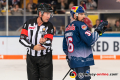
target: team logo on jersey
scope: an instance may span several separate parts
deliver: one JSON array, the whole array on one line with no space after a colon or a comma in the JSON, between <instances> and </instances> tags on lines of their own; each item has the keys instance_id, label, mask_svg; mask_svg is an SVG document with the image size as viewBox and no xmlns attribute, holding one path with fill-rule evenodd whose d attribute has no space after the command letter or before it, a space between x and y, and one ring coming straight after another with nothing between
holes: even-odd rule
<instances>
[{"instance_id":1,"label":"team logo on jersey","mask_svg":"<svg viewBox=\"0 0 120 80\"><path fill-rule=\"evenodd\" d=\"M26 28L26 24L24 24L24 28Z\"/></svg>"},{"instance_id":2,"label":"team logo on jersey","mask_svg":"<svg viewBox=\"0 0 120 80\"><path fill-rule=\"evenodd\" d=\"M91 32L87 30L85 33L86 34L89 36L91 36Z\"/></svg>"},{"instance_id":3,"label":"team logo on jersey","mask_svg":"<svg viewBox=\"0 0 120 80\"><path fill-rule=\"evenodd\" d=\"M42 31L45 31L45 28L43 28Z\"/></svg>"},{"instance_id":4,"label":"team logo on jersey","mask_svg":"<svg viewBox=\"0 0 120 80\"><path fill-rule=\"evenodd\" d=\"M53 33L53 29L51 29L51 33Z\"/></svg>"},{"instance_id":5,"label":"team logo on jersey","mask_svg":"<svg viewBox=\"0 0 120 80\"><path fill-rule=\"evenodd\" d=\"M68 26L65 30L65 31L74 30L75 30L75 27L73 23L71 26L69 24Z\"/></svg>"},{"instance_id":6,"label":"team logo on jersey","mask_svg":"<svg viewBox=\"0 0 120 80\"><path fill-rule=\"evenodd\" d=\"M44 26L41 26L40 33L43 34L47 34L48 27L45 28Z\"/></svg>"},{"instance_id":7,"label":"team logo on jersey","mask_svg":"<svg viewBox=\"0 0 120 80\"><path fill-rule=\"evenodd\" d=\"M34 29L36 28L34 27L29 27L29 29L33 30Z\"/></svg>"},{"instance_id":8,"label":"team logo on jersey","mask_svg":"<svg viewBox=\"0 0 120 80\"><path fill-rule=\"evenodd\" d=\"M86 25L82 25L81 27L84 31L85 29L86 31L87 27Z\"/></svg>"}]
</instances>

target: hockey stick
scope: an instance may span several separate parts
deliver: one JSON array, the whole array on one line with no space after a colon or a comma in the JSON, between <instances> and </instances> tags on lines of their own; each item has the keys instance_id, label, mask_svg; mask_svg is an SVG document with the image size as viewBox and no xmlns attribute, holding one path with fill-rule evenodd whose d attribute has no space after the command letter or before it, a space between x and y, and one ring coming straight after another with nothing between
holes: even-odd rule
<instances>
[{"instance_id":1,"label":"hockey stick","mask_svg":"<svg viewBox=\"0 0 120 80\"><path fill-rule=\"evenodd\" d=\"M71 70L71 67L70 69L67 73L62 80L64 80L68 74Z\"/></svg>"}]
</instances>

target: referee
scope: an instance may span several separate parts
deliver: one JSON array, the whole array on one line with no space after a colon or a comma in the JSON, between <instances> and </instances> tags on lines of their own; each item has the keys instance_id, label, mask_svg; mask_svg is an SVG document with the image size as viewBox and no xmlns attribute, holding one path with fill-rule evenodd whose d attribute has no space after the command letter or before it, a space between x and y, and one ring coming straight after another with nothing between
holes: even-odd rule
<instances>
[{"instance_id":1,"label":"referee","mask_svg":"<svg viewBox=\"0 0 120 80\"><path fill-rule=\"evenodd\" d=\"M54 31L52 23L48 21L52 15L53 13L52 9L48 4L42 3L43 4L39 4L37 9L38 13L38 17L36 18L31 19L25 22L23 27L21 33L20 37L19 42L26 47L27 47L27 60L26 58L27 66L27 72L28 80L52 80L53 76L53 71L52 54L51 45L52 43Z\"/></svg>"}]
</instances>

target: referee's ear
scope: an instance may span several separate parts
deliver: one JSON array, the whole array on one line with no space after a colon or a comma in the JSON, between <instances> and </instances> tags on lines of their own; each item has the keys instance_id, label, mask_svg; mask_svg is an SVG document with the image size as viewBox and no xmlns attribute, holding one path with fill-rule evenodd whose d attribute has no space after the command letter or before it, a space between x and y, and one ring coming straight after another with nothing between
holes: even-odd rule
<instances>
[{"instance_id":1,"label":"referee's ear","mask_svg":"<svg viewBox=\"0 0 120 80\"><path fill-rule=\"evenodd\" d=\"M43 16L42 15L40 10L39 13L39 17Z\"/></svg>"}]
</instances>

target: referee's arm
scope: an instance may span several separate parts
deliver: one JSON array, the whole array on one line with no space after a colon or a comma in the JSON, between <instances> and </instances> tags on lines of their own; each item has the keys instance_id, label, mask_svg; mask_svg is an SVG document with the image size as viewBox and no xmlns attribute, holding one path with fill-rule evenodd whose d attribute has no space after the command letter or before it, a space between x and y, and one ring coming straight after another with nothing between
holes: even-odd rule
<instances>
[{"instance_id":1,"label":"referee's arm","mask_svg":"<svg viewBox=\"0 0 120 80\"><path fill-rule=\"evenodd\" d=\"M44 39L45 37L47 39L45 43L41 45L46 48L46 49L51 47L52 42L54 33L54 29L52 24L48 29L47 32L48 33L44 35Z\"/></svg>"},{"instance_id":2,"label":"referee's arm","mask_svg":"<svg viewBox=\"0 0 120 80\"><path fill-rule=\"evenodd\" d=\"M29 42L28 39L28 26L26 22L25 22L23 27L21 33L20 37L19 42L26 47L28 47L32 49L34 48L34 45Z\"/></svg>"}]
</instances>

